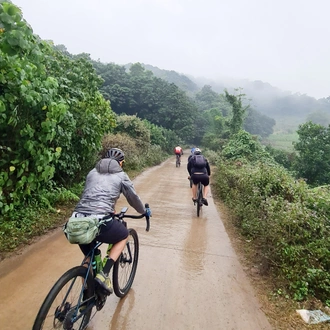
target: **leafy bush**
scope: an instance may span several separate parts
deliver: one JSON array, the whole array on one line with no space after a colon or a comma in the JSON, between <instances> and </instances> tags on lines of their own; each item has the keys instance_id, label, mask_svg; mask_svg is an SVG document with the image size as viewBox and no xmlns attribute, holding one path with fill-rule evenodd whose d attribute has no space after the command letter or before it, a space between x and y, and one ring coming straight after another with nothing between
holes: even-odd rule
<instances>
[{"instance_id":1,"label":"leafy bush","mask_svg":"<svg viewBox=\"0 0 330 330\"><path fill-rule=\"evenodd\" d=\"M104 137L102 143L102 148L101 157L103 157L107 151L112 148L118 148L124 151L125 155L125 169L130 170L137 170L141 168L141 159L138 157L141 153L136 143L136 140L124 133L119 134L109 134Z\"/></svg>"},{"instance_id":2,"label":"leafy bush","mask_svg":"<svg viewBox=\"0 0 330 330\"><path fill-rule=\"evenodd\" d=\"M295 161L296 157L296 153L274 148L272 146L268 145L265 147L265 151L269 153L274 159L276 162L284 167L289 170L291 170Z\"/></svg>"},{"instance_id":3,"label":"leafy bush","mask_svg":"<svg viewBox=\"0 0 330 330\"><path fill-rule=\"evenodd\" d=\"M225 146L222 151L222 156L228 159L236 160L240 160L245 159L249 161L258 161L262 159L266 159L272 162L272 157L266 152L262 146L259 141L250 134L244 130L240 130L238 133L234 134Z\"/></svg>"},{"instance_id":4,"label":"leafy bush","mask_svg":"<svg viewBox=\"0 0 330 330\"><path fill-rule=\"evenodd\" d=\"M272 269L275 277L291 292L294 299L301 300L309 296L314 296L324 301L328 299L330 292L330 225L329 221L330 211L330 191L328 187L317 190L310 189L303 180L296 181L282 167L263 163L255 164L237 164L226 161L218 162L217 171L214 182L215 191L232 209L236 217L236 224L241 230L242 234L252 240L262 260L264 269Z\"/></svg>"},{"instance_id":5,"label":"leafy bush","mask_svg":"<svg viewBox=\"0 0 330 330\"><path fill-rule=\"evenodd\" d=\"M207 150L203 151L203 154L207 159L210 164L213 165L217 164L218 161L220 161L220 154L212 150L206 149Z\"/></svg>"}]
</instances>

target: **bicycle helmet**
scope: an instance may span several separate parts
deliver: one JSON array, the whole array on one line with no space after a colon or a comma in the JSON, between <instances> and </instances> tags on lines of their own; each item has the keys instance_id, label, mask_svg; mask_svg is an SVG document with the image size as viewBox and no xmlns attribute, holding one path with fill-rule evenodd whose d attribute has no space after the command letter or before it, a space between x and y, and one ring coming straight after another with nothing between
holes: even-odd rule
<instances>
[{"instance_id":1,"label":"bicycle helmet","mask_svg":"<svg viewBox=\"0 0 330 330\"><path fill-rule=\"evenodd\" d=\"M201 154L201 150L199 148L195 148L194 153L194 155L197 155Z\"/></svg>"},{"instance_id":2,"label":"bicycle helmet","mask_svg":"<svg viewBox=\"0 0 330 330\"><path fill-rule=\"evenodd\" d=\"M123 161L125 157L124 153L121 149L115 148L110 148L112 149L108 150L105 156L105 158L109 158L117 160L118 162Z\"/></svg>"}]
</instances>

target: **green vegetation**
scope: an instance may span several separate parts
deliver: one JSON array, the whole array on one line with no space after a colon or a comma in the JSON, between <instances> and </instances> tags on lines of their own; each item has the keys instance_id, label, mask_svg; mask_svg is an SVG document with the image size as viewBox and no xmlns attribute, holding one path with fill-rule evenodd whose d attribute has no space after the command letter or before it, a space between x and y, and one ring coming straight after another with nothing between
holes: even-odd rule
<instances>
[{"instance_id":1,"label":"green vegetation","mask_svg":"<svg viewBox=\"0 0 330 330\"><path fill-rule=\"evenodd\" d=\"M279 288L298 301L313 296L329 304L330 284L329 266L330 234L329 218L330 214L330 190L328 186L318 190L309 189L304 181L296 181L281 167L265 162L250 164L235 163L224 160L218 163L215 180L216 194L228 205L235 215L236 220L235 224L240 228L241 232L247 239L251 240L259 256L256 262L260 262L262 270L274 277Z\"/></svg>"},{"instance_id":2,"label":"green vegetation","mask_svg":"<svg viewBox=\"0 0 330 330\"><path fill-rule=\"evenodd\" d=\"M315 124L311 122L307 122L307 123L300 125L297 132L299 136L299 141L295 143L295 149L298 153L298 154L295 166L297 172L299 176L307 180L308 183L313 186L326 184L330 184L330 127L327 128L321 125Z\"/></svg>"},{"instance_id":3,"label":"green vegetation","mask_svg":"<svg viewBox=\"0 0 330 330\"><path fill-rule=\"evenodd\" d=\"M104 98L99 89L104 81L97 75L88 55L84 54L73 56L64 51L63 47L56 47L34 35L31 28L23 18L20 9L8 2L0 1L0 154L0 250L4 252L8 251L64 221L65 212L59 211L77 200L82 188L82 181L87 173L95 163L103 149L111 146L121 146L131 159L126 165L127 171L140 171L144 168L159 163L167 156L166 152L179 138L173 131L134 117L118 116L112 111L109 101Z\"/></svg>"}]
</instances>

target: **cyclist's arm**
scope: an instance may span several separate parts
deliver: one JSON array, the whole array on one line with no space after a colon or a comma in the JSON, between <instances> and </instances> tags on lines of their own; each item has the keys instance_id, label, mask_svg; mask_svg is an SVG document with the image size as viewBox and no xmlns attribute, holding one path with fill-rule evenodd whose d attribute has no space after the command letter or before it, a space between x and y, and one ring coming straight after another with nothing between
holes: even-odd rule
<instances>
[{"instance_id":1,"label":"cyclist's arm","mask_svg":"<svg viewBox=\"0 0 330 330\"><path fill-rule=\"evenodd\" d=\"M210 167L208 161L206 163L206 167L208 175L209 177L211 174L211 172Z\"/></svg>"},{"instance_id":2,"label":"cyclist's arm","mask_svg":"<svg viewBox=\"0 0 330 330\"><path fill-rule=\"evenodd\" d=\"M132 206L138 213L143 214L145 213L145 208L141 200L137 194L134 187L132 182L128 177L126 174L125 177L123 181L122 182L122 192L123 194L126 198L130 206Z\"/></svg>"},{"instance_id":3,"label":"cyclist's arm","mask_svg":"<svg viewBox=\"0 0 330 330\"><path fill-rule=\"evenodd\" d=\"M190 176L191 176L191 172L192 166L190 161L188 161L187 168L187 170Z\"/></svg>"}]
</instances>

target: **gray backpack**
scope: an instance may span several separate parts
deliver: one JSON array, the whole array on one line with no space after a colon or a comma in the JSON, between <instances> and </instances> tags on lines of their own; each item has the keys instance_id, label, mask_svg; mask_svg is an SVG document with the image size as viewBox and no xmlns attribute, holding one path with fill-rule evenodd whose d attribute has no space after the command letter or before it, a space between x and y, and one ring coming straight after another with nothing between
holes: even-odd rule
<instances>
[{"instance_id":1,"label":"gray backpack","mask_svg":"<svg viewBox=\"0 0 330 330\"><path fill-rule=\"evenodd\" d=\"M206 167L206 160L203 155L194 155L192 159L192 163L194 168L203 169Z\"/></svg>"}]
</instances>

